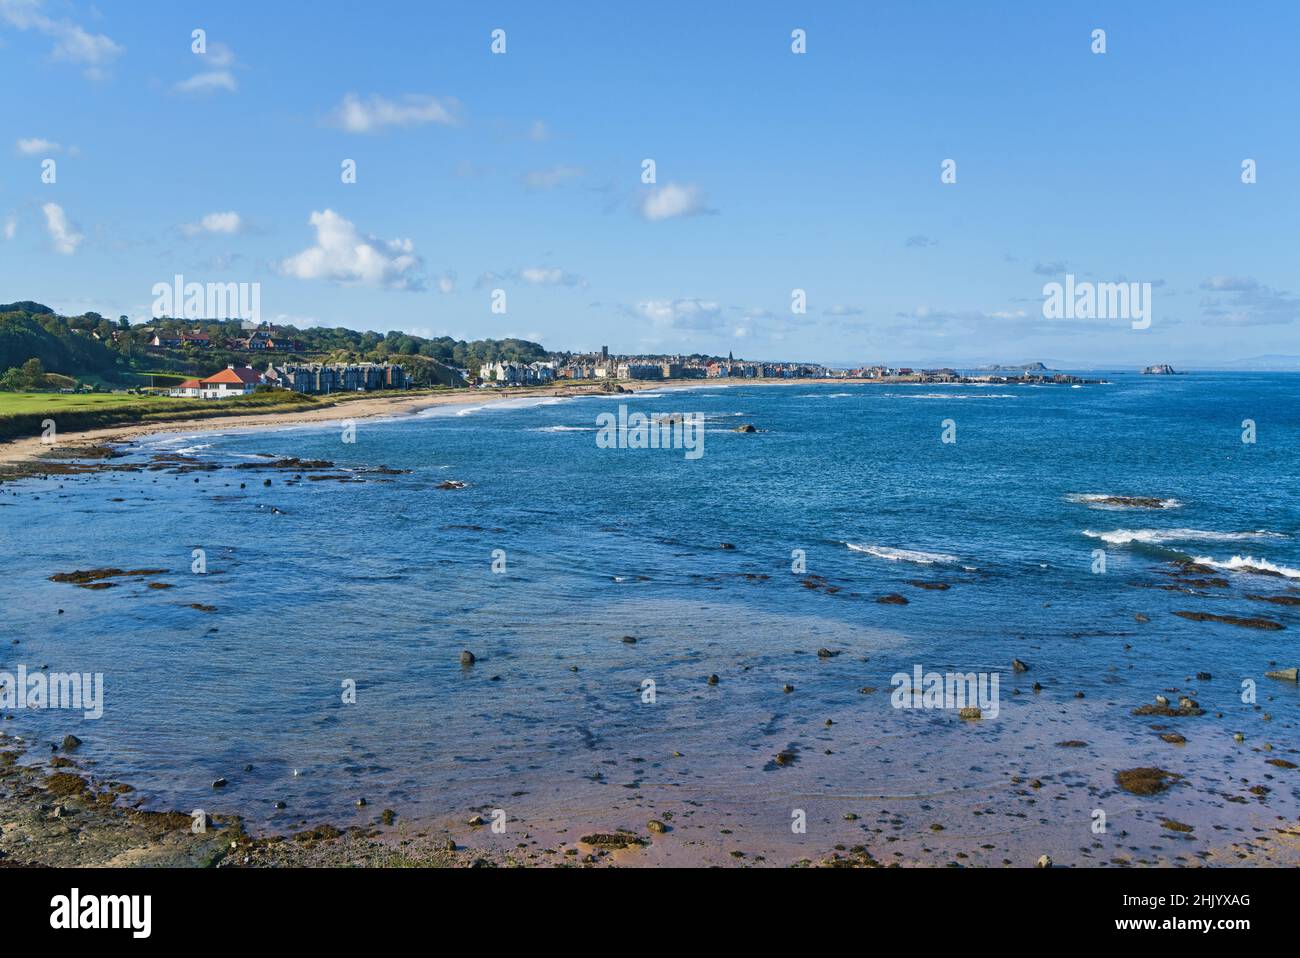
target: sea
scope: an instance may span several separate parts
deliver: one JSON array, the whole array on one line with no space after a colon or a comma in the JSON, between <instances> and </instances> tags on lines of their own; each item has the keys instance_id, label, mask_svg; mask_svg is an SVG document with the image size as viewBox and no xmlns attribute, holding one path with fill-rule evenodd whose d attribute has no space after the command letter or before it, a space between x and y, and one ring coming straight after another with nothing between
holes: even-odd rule
<instances>
[{"instance_id":1,"label":"sea","mask_svg":"<svg viewBox=\"0 0 1300 958\"><path fill-rule=\"evenodd\" d=\"M128 802L148 808L240 813L256 831L285 832L321 822L368 824L385 808L400 821L454 823L498 809L537 831L644 826L647 813L688 815L705 858L740 840L781 862L857 840L907 861L946 860L959 842L974 861L1019 863L1045 849L1068 861L1232 859L1236 841L1300 806L1299 773L1267 762L1300 748L1297 684L1264 677L1265 671L1300 665L1300 376L1211 372L1162 377L1090 370L1088 385L714 384L612 395L474 402L353 423L159 434L125 446L109 471L0 485L0 671L103 673L103 714L5 709L0 729L34 743L23 761L44 761L67 733L81 738L76 760L100 779L130 783ZM703 454L598 445L599 416L628 412L702 415ZM956 707L900 708L897 676L922 671L997 676L999 701L978 720L959 719ZM1150 765L1180 776L1164 797L1133 797L1115 784L1118 770ZM50 576L97 568L165 570L89 590ZM1132 714L1159 695L1193 698L1205 715L1159 719ZM1277 629L1182 617L1176 611L1270 621ZM1157 823L1174 809L1197 830L1174 838ZM269 467L287 457L334 464ZM1098 808L1119 824L1097 833Z\"/></svg>"}]
</instances>

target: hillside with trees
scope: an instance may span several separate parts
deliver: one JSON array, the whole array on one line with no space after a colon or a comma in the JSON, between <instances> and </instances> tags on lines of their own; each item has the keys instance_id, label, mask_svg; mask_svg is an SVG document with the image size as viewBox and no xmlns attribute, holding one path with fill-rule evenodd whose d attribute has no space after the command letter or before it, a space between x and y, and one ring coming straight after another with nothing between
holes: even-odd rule
<instances>
[{"instance_id":1,"label":"hillside with trees","mask_svg":"<svg viewBox=\"0 0 1300 958\"><path fill-rule=\"evenodd\" d=\"M266 326L260 340L238 320L188 321L166 318L132 326L124 315L113 321L95 312L65 318L42 304L26 301L0 305L0 390L32 381L29 360L38 359L43 372L115 386L149 385L151 376L164 379L207 375L230 364L264 367L270 362L384 362L403 364L417 386L463 384L453 369L476 371L485 361L534 362L548 356L540 344L518 339L463 341L445 337L430 339L392 330L386 334L335 327ZM251 348L250 343L271 341L273 348Z\"/></svg>"}]
</instances>

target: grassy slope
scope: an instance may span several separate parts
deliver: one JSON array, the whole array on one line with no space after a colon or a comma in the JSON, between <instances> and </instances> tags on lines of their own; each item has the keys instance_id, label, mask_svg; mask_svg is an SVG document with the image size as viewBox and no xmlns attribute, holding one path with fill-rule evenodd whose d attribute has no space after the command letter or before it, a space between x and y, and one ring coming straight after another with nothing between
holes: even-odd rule
<instances>
[{"instance_id":1,"label":"grassy slope","mask_svg":"<svg viewBox=\"0 0 1300 958\"><path fill-rule=\"evenodd\" d=\"M44 419L52 419L60 432L71 432L117 425L185 419L196 419L227 415L253 414L312 408L332 404L325 400L286 391L275 391L217 401L118 394L98 394L0 393L0 441L41 434Z\"/></svg>"}]
</instances>

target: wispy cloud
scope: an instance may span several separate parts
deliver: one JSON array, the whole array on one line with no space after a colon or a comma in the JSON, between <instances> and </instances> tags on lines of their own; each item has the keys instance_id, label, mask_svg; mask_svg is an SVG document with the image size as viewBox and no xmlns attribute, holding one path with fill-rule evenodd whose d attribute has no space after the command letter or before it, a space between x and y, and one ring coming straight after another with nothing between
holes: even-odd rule
<instances>
[{"instance_id":1,"label":"wispy cloud","mask_svg":"<svg viewBox=\"0 0 1300 958\"><path fill-rule=\"evenodd\" d=\"M62 207L56 203L50 202L42 205L42 210L45 216L47 229L56 251L65 255L73 255L84 239L84 235L72 224L68 220Z\"/></svg>"},{"instance_id":2,"label":"wispy cloud","mask_svg":"<svg viewBox=\"0 0 1300 958\"><path fill-rule=\"evenodd\" d=\"M585 288L589 285L586 279L578 274L552 267L526 267L498 272L489 271L482 274L475 283L475 288L484 288L505 282L518 283L539 286L559 286Z\"/></svg>"},{"instance_id":3,"label":"wispy cloud","mask_svg":"<svg viewBox=\"0 0 1300 958\"><path fill-rule=\"evenodd\" d=\"M349 133L375 133L389 127L415 127L429 124L454 125L458 122L459 102L453 98L441 98L420 94L408 94L396 101L377 95L372 95L364 101L354 93L348 93L332 115L332 122Z\"/></svg>"},{"instance_id":4,"label":"wispy cloud","mask_svg":"<svg viewBox=\"0 0 1300 958\"><path fill-rule=\"evenodd\" d=\"M1206 292L1200 302L1204 322L1211 325L1237 327L1294 324L1300 317L1300 299L1288 291L1274 289L1251 277L1237 277L1216 275L1203 280L1199 287Z\"/></svg>"},{"instance_id":5,"label":"wispy cloud","mask_svg":"<svg viewBox=\"0 0 1300 958\"><path fill-rule=\"evenodd\" d=\"M283 260L279 265L282 274L305 280L323 280L350 285L362 285L404 290L418 290L424 287L418 275L422 262L409 239L383 241L360 233L352 223L330 209L311 213L309 221L317 233L315 245Z\"/></svg>"},{"instance_id":6,"label":"wispy cloud","mask_svg":"<svg viewBox=\"0 0 1300 958\"><path fill-rule=\"evenodd\" d=\"M908 248L925 248L939 245L938 241L928 236L921 234L916 234L906 238L905 245Z\"/></svg>"},{"instance_id":7,"label":"wispy cloud","mask_svg":"<svg viewBox=\"0 0 1300 958\"><path fill-rule=\"evenodd\" d=\"M3 229L3 236L6 241L11 240L15 237L17 229L17 217L11 214L5 218Z\"/></svg>"},{"instance_id":8,"label":"wispy cloud","mask_svg":"<svg viewBox=\"0 0 1300 958\"><path fill-rule=\"evenodd\" d=\"M62 148L59 143L41 138L26 138L16 140L16 149L19 154L28 156L61 152Z\"/></svg>"},{"instance_id":9,"label":"wispy cloud","mask_svg":"<svg viewBox=\"0 0 1300 958\"><path fill-rule=\"evenodd\" d=\"M230 235L240 232L244 227L244 222L239 214L233 210L225 212L215 212L207 214L195 223L184 224L181 228L183 234L191 237L206 234L219 234Z\"/></svg>"},{"instance_id":10,"label":"wispy cloud","mask_svg":"<svg viewBox=\"0 0 1300 958\"><path fill-rule=\"evenodd\" d=\"M645 219L653 221L712 212L707 208L702 190L696 185L670 183L660 187L656 187L647 192L641 202L640 212Z\"/></svg>"},{"instance_id":11,"label":"wispy cloud","mask_svg":"<svg viewBox=\"0 0 1300 958\"><path fill-rule=\"evenodd\" d=\"M111 64L124 52L124 48L106 35L91 33L76 23L66 18L56 19L45 15L43 0L0 0L0 21L23 31L33 30L52 39L54 43L51 53L51 59L83 66L86 77L97 80L106 78Z\"/></svg>"},{"instance_id":12,"label":"wispy cloud","mask_svg":"<svg viewBox=\"0 0 1300 958\"><path fill-rule=\"evenodd\" d=\"M702 332L718 332L726 326L722 307L718 302L696 298L669 299L639 301L632 310L634 314L660 328Z\"/></svg>"},{"instance_id":13,"label":"wispy cloud","mask_svg":"<svg viewBox=\"0 0 1300 958\"><path fill-rule=\"evenodd\" d=\"M531 190L550 190L570 180L581 178L587 174L585 170L579 167L567 166L560 165L546 169L531 171L525 174L523 178L525 186Z\"/></svg>"},{"instance_id":14,"label":"wispy cloud","mask_svg":"<svg viewBox=\"0 0 1300 958\"><path fill-rule=\"evenodd\" d=\"M180 93L211 93L223 90L237 93L238 85L232 69L236 64L236 57L232 49L220 42L208 43L205 54L194 54L199 57L202 63L202 69L197 73L173 86L174 91Z\"/></svg>"}]
</instances>

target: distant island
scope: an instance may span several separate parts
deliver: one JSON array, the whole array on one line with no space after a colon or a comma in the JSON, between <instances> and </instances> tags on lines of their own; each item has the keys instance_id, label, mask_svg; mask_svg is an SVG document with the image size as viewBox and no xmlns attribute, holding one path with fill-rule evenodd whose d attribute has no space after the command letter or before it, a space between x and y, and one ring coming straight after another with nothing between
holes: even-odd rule
<instances>
[{"instance_id":1,"label":"distant island","mask_svg":"<svg viewBox=\"0 0 1300 958\"><path fill-rule=\"evenodd\" d=\"M1040 362L1034 362L1017 365L994 364L978 367L976 371L1001 373L1008 372L1037 373L1054 371Z\"/></svg>"},{"instance_id":2,"label":"distant island","mask_svg":"<svg viewBox=\"0 0 1300 958\"><path fill-rule=\"evenodd\" d=\"M1142 375L1180 375L1170 364L1156 364L1145 367L1142 371Z\"/></svg>"}]
</instances>

